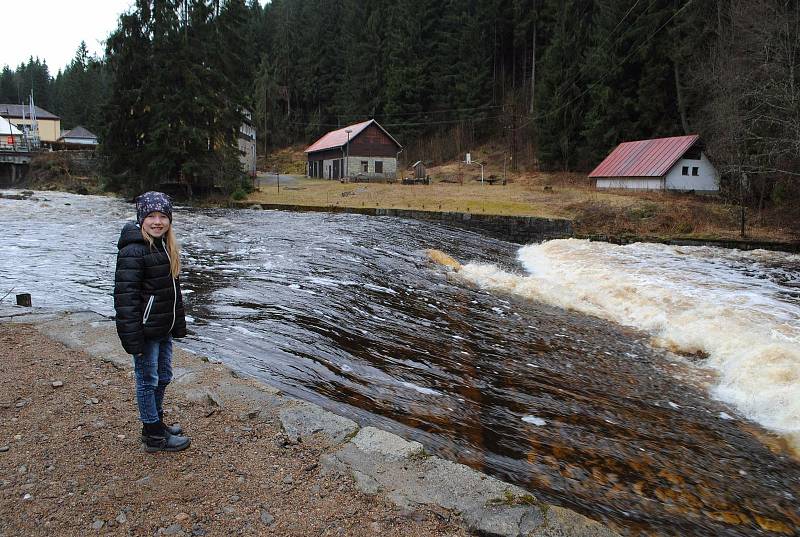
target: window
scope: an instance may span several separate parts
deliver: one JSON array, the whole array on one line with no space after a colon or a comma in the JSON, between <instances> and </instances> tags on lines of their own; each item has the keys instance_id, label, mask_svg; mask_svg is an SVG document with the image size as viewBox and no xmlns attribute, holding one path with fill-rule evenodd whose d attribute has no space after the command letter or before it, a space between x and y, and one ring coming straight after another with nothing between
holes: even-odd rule
<instances>
[{"instance_id":1,"label":"window","mask_svg":"<svg viewBox=\"0 0 800 537\"><path fill-rule=\"evenodd\" d=\"M692 176L699 176L699 167L692 167Z\"/></svg>"},{"instance_id":2,"label":"window","mask_svg":"<svg viewBox=\"0 0 800 537\"><path fill-rule=\"evenodd\" d=\"M361 166L361 172L366 173L368 172L368 161L362 161L360 162Z\"/></svg>"},{"instance_id":3,"label":"window","mask_svg":"<svg viewBox=\"0 0 800 537\"><path fill-rule=\"evenodd\" d=\"M383 165L382 161L375 161L375 173L383 173Z\"/></svg>"},{"instance_id":4,"label":"window","mask_svg":"<svg viewBox=\"0 0 800 537\"><path fill-rule=\"evenodd\" d=\"M689 167L687 166L683 166L682 169L682 175L684 176L688 176L689 174Z\"/></svg>"}]
</instances>

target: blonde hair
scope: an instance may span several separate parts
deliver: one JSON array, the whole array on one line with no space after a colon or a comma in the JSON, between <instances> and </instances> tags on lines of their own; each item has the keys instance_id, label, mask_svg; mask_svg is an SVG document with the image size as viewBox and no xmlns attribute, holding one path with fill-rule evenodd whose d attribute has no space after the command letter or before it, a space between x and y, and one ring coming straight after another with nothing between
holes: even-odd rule
<instances>
[{"instance_id":1,"label":"blonde hair","mask_svg":"<svg viewBox=\"0 0 800 537\"><path fill-rule=\"evenodd\" d=\"M172 223L169 227L164 236L163 241L167 249L170 262L170 273L173 278L177 278L180 272L181 267L180 256L180 247L175 235ZM154 239L142 227L141 232L143 237L148 243L152 249L154 245Z\"/></svg>"}]
</instances>

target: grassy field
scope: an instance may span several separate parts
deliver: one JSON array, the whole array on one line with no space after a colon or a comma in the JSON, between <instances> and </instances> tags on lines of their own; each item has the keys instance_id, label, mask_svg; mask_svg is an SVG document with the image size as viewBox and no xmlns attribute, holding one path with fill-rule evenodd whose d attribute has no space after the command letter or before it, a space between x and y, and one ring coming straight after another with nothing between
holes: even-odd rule
<instances>
[{"instance_id":1,"label":"grassy field","mask_svg":"<svg viewBox=\"0 0 800 537\"><path fill-rule=\"evenodd\" d=\"M373 207L565 218L573 220L578 234L634 235L673 238L734 239L739 237L739 208L713 197L653 192L599 191L590 186L586 176L579 174L517 173L508 175L508 184L480 182L480 170L457 163L427 169L433 181L431 185L413 185L370 183L343 183L335 180L301 179L291 185L263 187L247 199L252 202L312 206ZM748 212L747 223L747 237L754 240L791 241L800 239L800 219L788 214L765 211L760 215Z\"/></svg>"}]
</instances>

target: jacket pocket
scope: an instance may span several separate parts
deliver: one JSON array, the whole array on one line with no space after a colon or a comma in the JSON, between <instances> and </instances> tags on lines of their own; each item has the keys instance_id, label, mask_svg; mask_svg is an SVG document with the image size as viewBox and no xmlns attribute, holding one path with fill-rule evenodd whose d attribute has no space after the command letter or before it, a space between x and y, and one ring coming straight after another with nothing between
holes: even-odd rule
<instances>
[{"instance_id":1,"label":"jacket pocket","mask_svg":"<svg viewBox=\"0 0 800 537\"><path fill-rule=\"evenodd\" d=\"M152 307L154 303L155 297L154 295L151 295L148 301L143 314L143 324L146 324L150 315Z\"/></svg>"}]
</instances>

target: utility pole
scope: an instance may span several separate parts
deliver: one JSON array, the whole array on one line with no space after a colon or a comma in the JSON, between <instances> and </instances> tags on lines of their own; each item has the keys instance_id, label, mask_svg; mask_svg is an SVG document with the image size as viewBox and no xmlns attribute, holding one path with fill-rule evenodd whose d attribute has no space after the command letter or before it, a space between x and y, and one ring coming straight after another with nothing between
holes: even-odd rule
<instances>
[{"instance_id":1,"label":"utility pole","mask_svg":"<svg viewBox=\"0 0 800 537\"><path fill-rule=\"evenodd\" d=\"M349 178L349 147L350 135L352 131L351 129L347 129L346 131L347 135L346 157L345 164L345 174L342 174L348 176Z\"/></svg>"},{"instance_id":2,"label":"utility pole","mask_svg":"<svg viewBox=\"0 0 800 537\"><path fill-rule=\"evenodd\" d=\"M745 216L744 193L744 187L747 180L747 174L743 172L740 179L740 235L743 239L745 236Z\"/></svg>"}]
</instances>

